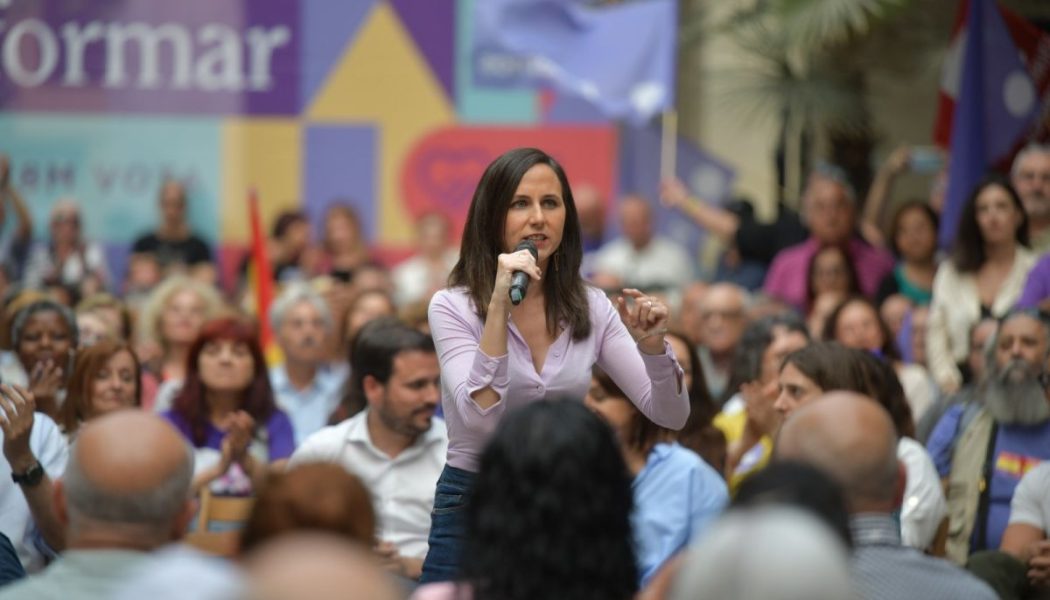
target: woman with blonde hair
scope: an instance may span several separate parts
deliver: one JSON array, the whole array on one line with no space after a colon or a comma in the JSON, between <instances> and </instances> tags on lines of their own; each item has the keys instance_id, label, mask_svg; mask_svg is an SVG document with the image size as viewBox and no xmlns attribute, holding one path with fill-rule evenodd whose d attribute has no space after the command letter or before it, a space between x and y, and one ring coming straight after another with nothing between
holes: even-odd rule
<instances>
[{"instance_id":1,"label":"woman with blonde hair","mask_svg":"<svg viewBox=\"0 0 1050 600\"><path fill-rule=\"evenodd\" d=\"M171 403L181 386L186 373L189 351L201 328L206 322L220 315L225 304L215 287L183 275L175 275L165 280L153 291L139 316L138 330L139 356L146 368L160 379L160 386L154 398L143 398L143 405L148 408L152 407L159 412L171 407Z\"/></svg>"}]
</instances>

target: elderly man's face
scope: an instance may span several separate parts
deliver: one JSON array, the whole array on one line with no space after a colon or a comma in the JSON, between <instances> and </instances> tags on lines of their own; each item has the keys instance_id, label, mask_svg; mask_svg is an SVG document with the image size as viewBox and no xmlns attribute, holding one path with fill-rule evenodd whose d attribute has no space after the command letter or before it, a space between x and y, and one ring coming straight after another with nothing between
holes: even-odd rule
<instances>
[{"instance_id":1,"label":"elderly man's face","mask_svg":"<svg viewBox=\"0 0 1050 600\"><path fill-rule=\"evenodd\" d=\"M741 337L746 324L742 295L740 291L729 286L717 285L709 289L701 303L701 341L713 354L723 354L734 350Z\"/></svg>"},{"instance_id":2,"label":"elderly man's face","mask_svg":"<svg viewBox=\"0 0 1050 600\"><path fill-rule=\"evenodd\" d=\"M287 311L277 333L278 342L287 358L298 362L313 363L320 363L326 359L326 343L329 332L328 325L320 311L310 302L303 301L296 304Z\"/></svg>"},{"instance_id":3,"label":"elderly man's face","mask_svg":"<svg viewBox=\"0 0 1050 600\"><path fill-rule=\"evenodd\" d=\"M1030 218L1037 219L1045 219L1050 218L1050 154L1039 152L1032 152L1022 157L1013 172L1011 181L1022 200L1024 207Z\"/></svg>"},{"instance_id":4,"label":"elderly man's face","mask_svg":"<svg viewBox=\"0 0 1050 600\"><path fill-rule=\"evenodd\" d=\"M849 239L855 224L855 209L841 184L823 177L814 177L807 187L805 201L805 218L811 234L818 240L826 244L839 244Z\"/></svg>"},{"instance_id":5,"label":"elderly man's face","mask_svg":"<svg viewBox=\"0 0 1050 600\"><path fill-rule=\"evenodd\" d=\"M1036 372L1041 369L1047 353L1048 342L1044 328L1039 321L1029 315L1017 315L1002 324L996 344L996 362L998 367L1002 369L1014 361L1021 361Z\"/></svg>"},{"instance_id":6,"label":"elderly man's face","mask_svg":"<svg viewBox=\"0 0 1050 600\"><path fill-rule=\"evenodd\" d=\"M1050 407L1040 376L1046 369L1046 356L1048 342L1044 326L1036 319L1027 315L1015 315L1001 325L995 348L996 357L994 367L990 369L982 391L984 406L998 423L1032 425L1045 422L1050 416Z\"/></svg>"},{"instance_id":7,"label":"elderly man's face","mask_svg":"<svg viewBox=\"0 0 1050 600\"><path fill-rule=\"evenodd\" d=\"M645 201L637 198L631 198L624 201L621 210L621 228L624 235L636 248L642 248L648 244L652 236L652 229L651 212Z\"/></svg>"}]
</instances>

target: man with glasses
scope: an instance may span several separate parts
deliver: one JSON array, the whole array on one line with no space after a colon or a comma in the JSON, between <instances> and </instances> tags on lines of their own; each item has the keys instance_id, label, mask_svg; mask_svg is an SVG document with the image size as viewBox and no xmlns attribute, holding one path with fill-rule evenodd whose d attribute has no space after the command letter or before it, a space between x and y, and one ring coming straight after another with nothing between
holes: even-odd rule
<instances>
[{"instance_id":1,"label":"man with glasses","mask_svg":"<svg viewBox=\"0 0 1050 600\"><path fill-rule=\"evenodd\" d=\"M700 340L699 357L711 397L720 405L737 390L726 390L733 358L747 323L745 312L750 301L749 294L742 287L729 283L718 283L709 287L700 303Z\"/></svg>"}]
</instances>

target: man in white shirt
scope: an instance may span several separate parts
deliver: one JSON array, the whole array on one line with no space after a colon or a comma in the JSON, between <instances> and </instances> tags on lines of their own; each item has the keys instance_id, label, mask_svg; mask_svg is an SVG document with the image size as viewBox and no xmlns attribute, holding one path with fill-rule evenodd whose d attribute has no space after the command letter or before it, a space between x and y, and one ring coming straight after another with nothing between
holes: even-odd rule
<instances>
[{"instance_id":1,"label":"man in white shirt","mask_svg":"<svg viewBox=\"0 0 1050 600\"><path fill-rule=\"evenodd\" d=\"M694 279L693 262L684 248L672 240L654 235L650 203L642 197L632 195L624 198L620 205L620 212L622 236L604 245L595 256L593 283L605 289L617 289L628 287L654 291L676 291Z\"/></svg>"},{"instance_id":2,"label":"man in white shirt","mask_svg":"<svg viewBox=\"0 0 1050 600\"><path fill-rule=\"evenodd\" d=\"M378 550L390 569L410 579L418 579L426 554L436 482L444 466L448 443L444 421L433 418L440 396L440 369L431 337L392 319L379 319L364 325L353 345L349 398L351 418L337 425L324 428L303 442L291 458L291 465L321 461L338 463L362 479L371 491L379 523Z\"/></svg>"},{"instance_id":3,"label":"man in white shirt","mask_svg":"<svg viewBox=\"0 0 1050 600\"><path fill-rule=\"evenodd\" d=\"M10 539L26 571L32 573L44 568L45 556L64 548L64 534L52 506L52 479L61 476L65 469L68 456L67 442L54 421L42 413L36 413L32 394L24 389L3 385L0 389L0 438L3 443L4 461L0 462L0 531Z\"/></svg>"},{"instance_id":4,"label":"man in white shirt","mask_svg":"<svg viewBox=\"0 0 1050 600\"><path fill-rule=\"evenodd\" d=\"M328 341L334 333L334 322L326 301L306 284L291 284L271 305L269 317L276 339L284 355L285 362L270 369L270 379L278 406L287 413L292 423L297 445L329 423L330 416L339 403L347 373L345 365L331 365L327 359Z\"/></svg>"}]
</instances>

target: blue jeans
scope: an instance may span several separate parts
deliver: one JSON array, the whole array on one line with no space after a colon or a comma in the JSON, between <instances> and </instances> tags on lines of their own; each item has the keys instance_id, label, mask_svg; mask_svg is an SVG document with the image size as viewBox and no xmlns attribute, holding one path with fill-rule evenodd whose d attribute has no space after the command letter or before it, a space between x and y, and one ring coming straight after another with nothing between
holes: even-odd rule
<instances>
[{"instance_id":1,"label":"blue jeans","mask_svg":"<svg viewBox=\"0 0 1050 600\"><path fill-rule=\"evenodd\" d=\"M460 556L462 550L465 526L465 510L466 499L473 487L477 474L446 465L437 482L429 541L429 550L422 567L421 583L430 583L457 580L459 573Z\"/></svg>"}]
</instances>

